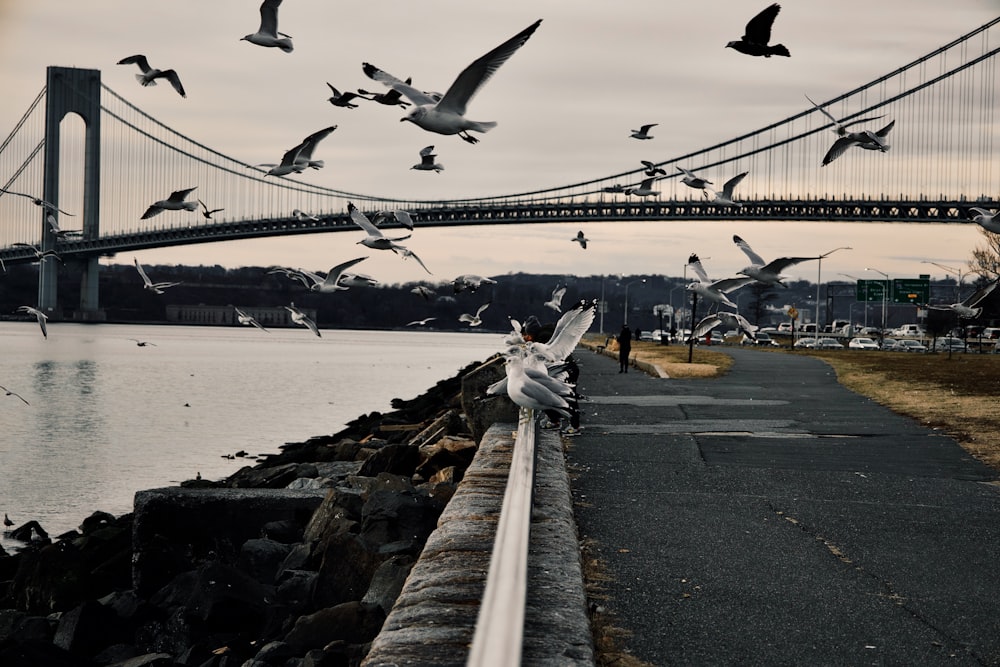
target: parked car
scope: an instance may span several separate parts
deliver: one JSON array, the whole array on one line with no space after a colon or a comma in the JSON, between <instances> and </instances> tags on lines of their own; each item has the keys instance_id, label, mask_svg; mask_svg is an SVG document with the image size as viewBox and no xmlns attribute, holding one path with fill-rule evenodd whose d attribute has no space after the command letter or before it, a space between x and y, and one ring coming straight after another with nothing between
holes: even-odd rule
<instances>
[{"instance_id":1,"label":"parked car","mask_svg":"<svg viewBox=\"0 0 1000 667\"><path fill-rule=\"evenodd\" d=\"M952 337L943 337L935 340L933 346L934 351L939 352L945 352L949 351L956 352L964 352L966 349L966 342L960 338Z\"/></svg>"},{"instance_id":2,"label":"parked car","mask_svg":"<svg viewBox=\"0 0 1000 667\"><path fill-rule=\"evenodd\" d=\"M783 322L778 324L777 331L780 333L792 333L792 324L789 322Z\"/></svg>"},{"instance_id":3,"label":"parked car","mask_svg":"<svg viewBox=\"0 0 1000 667\"><path fill-rule=\"evenodd\" d=\"M814 348L816 343L816 339L811 337L807 337L805 338L801 338L796 341L793 346L795 348L805 348L809 349Z\"/></svg>"},{"instance_id":4,"label":"parked car","mask_svg":"<svg viewBox=\"0 0 1000 667\"><path fill-rule=\"evenodd\" d=\"M909 352L926 352L927 348L923 343L918 340L912 339L901 339L896 342L897 344L902 351Z\"/></svg>"},{"instance_id":5,"label":"parked car","mask_svg":"<svg viewBox=\"0 0 1000 667\"><path fill-rule=\"evenodd\" d=\"M919 324L905 324L893 331L892 335L899 337L900 336L909 336L918 337L927 336L925 331Z\"/></svg>"},{"instance_id":6,"label":"parked car","mask_svg":"<svg viewBox=\"0 0 1000 667\"><path fill-rule=\"evenodd\" d=\"M987 327L982 330L982 339L1000 339L1000 328L994 327Z\"/></svg>"},{"instance_id":7,"label":"parked car","mask_svg":"<svg viewBox=\"0 0 1000 667\"><path fill-rule=\"evenodd\" d=\"M820 337L814 345L815 349L843 349L843 345L836 339L828 337Z\"/></svg>"},{"instance_id":8,"label":"parked car","mask_svg":"<svg viewBox=\"0 0 1000 667\"><path fill-rule=\"evenodd\" d=\"M848 349L871 350L879 350L879 345L872 338L864 337L854 337L848 342Z\"/></svg>"},{"instance_id":9,"label":"parked car","mask_svg":"<svg viewBox=\"0 0 1000 667\"><path fill-rule=\"evenodd\" d=\"M777 347L778 343L772 338L768 332L762 331L757 331L755 334L756 338L756 342L746 337L744 337L740 344L746 345L767 346Z\"/></svg>"},{"instance_id":10,"label":"parked car","mask_svg":"<svg viewBox=\"0 0 1000 667\"><path fill-rule=\"evenodd\" d=\"M886 351L905 351L904 347L896 339L890 338L885 338L880 342L881 350Z\"/></svg>"}]
</instances>

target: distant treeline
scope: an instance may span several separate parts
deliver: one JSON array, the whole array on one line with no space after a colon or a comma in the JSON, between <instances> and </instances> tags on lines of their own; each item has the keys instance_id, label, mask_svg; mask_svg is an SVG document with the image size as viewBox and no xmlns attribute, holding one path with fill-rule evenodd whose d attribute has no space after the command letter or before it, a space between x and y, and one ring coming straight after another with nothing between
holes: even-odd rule
<instances>
[{"instance_id":1,"label":"distant treeline","mask_svg":"<svg viewBox=\"0 0 1000 667\"><path fill-rule=\"evenodd\" d=\"M449 280L387 284L374 287L356 287L330 294L311 293L300 283L281 274L267 274L268 267L224 268L220 266L145 265L146 272L157 281L181 281L160 296L145 290L133 265L102 265L100 272L100 306L110 322L167 322L166 310L169 304L192 306L280 307L293 302L300 308L315 309L320 328L394 329L433 316L427 327L442 330L463 330L470 326L458 320L461 313L474 313L483 303L491 302L482 315L484 330L507 331L510 317L521 320L535 314L543 323L557 320L559 314L544 306L558 285L568 287L562 302L564 309L579 300L604 300L606 307L602 322L604 332L618 332L625 316L626 284L628 288L628 323L632 329L650 330L662 327L657 307L690 308L691 300L683 278L657 275L585 276L516 273L486 276L498 282L487 284L475 291L456 292ZM729 295L749 321L763 327L787 320L780 308L794 304L807 321L814 320L816 285L807 281L791 281L786 289L751 284ZM19 305L33 305L37 302L38 265L17 265L0 274L0 318L13 317ZM52 319L71 319L80 299L80 269L69 264L58 271L58 308ZM853 285L830 285L821 319L849 319L854 298ZM913 307L891 307L890 322L916 322ZM981 319L984 323L999 317L994 299ZM412 291L421 284L435 292L428 300ZM708 304L698 303L697 316L708 314ZM669 328L669 308L662 318L663 328ZM595 319L595 330L600 327L601 316ZM861 309L855 306L854 320Z\"/></svg>"}]
</instances>

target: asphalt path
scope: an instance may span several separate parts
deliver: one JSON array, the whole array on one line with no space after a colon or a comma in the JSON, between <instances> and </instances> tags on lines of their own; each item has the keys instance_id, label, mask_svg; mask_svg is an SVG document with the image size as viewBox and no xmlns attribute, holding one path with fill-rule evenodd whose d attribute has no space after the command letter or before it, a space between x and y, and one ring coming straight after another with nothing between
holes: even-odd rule
<instances>
[{"instance_id":1,"label":"asphalt path","mask_svg":"<svg viewBox=\"0 0 1000 667\"><path fill-rule=\"evenodd\" d=\"M977 462L948 437L841 387L829 365L812 357L721 347L736 359L725 377L701 380L655 378L634 369L623 375L614 359L580 350L583 435L570 441L568 456L579 537L593 544L610 577L602 607L613 623L631 634L622 643L633 656L655 665L1000 665L1000 489L997 472Z\"/></svg>"}]
</instances>

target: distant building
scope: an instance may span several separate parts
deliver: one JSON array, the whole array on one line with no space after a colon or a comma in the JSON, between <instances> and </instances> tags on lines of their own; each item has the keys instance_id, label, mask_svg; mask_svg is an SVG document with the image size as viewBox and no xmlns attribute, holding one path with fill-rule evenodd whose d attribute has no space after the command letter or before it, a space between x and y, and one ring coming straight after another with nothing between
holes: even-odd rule
<instances>
[{"instance_id":1,"label":"distant building","mask_svg":"<svg viewBox=\"0 0 1000 667\"><path fill-rule=\"evenodd\" d=\"M166 306L166 317L168 322L181 324L223 326L240 326L233 305L217 306L200 304L196 305L170 304ZM290 327L297 326L292 323L289 316L290 312L283 307L239 306L242 311L252 316L264 327ZM315 321L317 314L315 309L301 308L309 318Z\"/></svg>"}]
</instances>

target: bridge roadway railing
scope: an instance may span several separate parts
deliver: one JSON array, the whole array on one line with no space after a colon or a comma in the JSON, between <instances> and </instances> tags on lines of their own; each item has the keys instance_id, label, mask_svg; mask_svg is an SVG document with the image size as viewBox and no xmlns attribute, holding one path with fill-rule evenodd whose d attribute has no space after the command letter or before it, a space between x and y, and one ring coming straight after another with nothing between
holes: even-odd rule
<instances>
[{"instance_id":1,"label":"bridge roadway railing","mask_svg":"<svg viewBox=\"0 0 1000 667\"><path fill-rule=\"evenodd\" d=\"M968 223L970 206L991 208L996 202L910 200L750 200L739 207L719 205L708 201L607 201L513 202L470 204L421 204L409 209L418 226L525 224L566 222L580 223L673 220L763 220L798 221L949 223ZM65 258L113 255L119 252L210 242L310 233L360 231L345 212L316 215L316 219L292 217L221 221L189 226L151 229L94 238L69 238L58 242L54 249ZM29 248L7 247L0 250L0 259L11 264L34 261L34 252ZM399 223L391 222L383 227L399 227Z\"/></svg>"}]
</instances>

